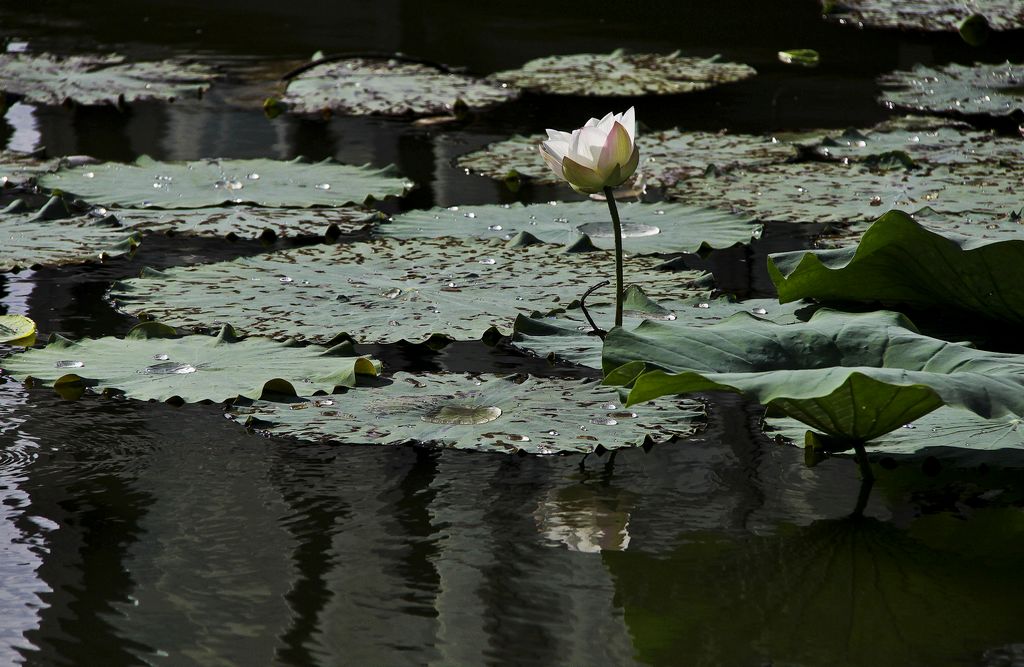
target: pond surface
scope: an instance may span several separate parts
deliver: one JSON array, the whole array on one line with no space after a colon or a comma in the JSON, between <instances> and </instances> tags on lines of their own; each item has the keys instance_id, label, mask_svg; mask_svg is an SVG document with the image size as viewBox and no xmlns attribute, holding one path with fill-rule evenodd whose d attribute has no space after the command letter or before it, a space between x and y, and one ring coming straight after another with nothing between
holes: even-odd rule
<instances>
[{"instance_id":1,"label":"pond surface","mask_svg":"<svg viewBox=\"0 0 1024 667\"><path fill-rule=\"evenodd\" d=\"M75 402L7 380L0 390L0 662L36 665L633 665L1024 665L1023 478L1009 462L947 457L886 462L861 519L850 519L860 490L855 463L838 457L808 469L801 449L775 442L761 432L762 409L731 396L709 396L708 428L693 439L601 457L523 457L421 449L316 445L247 434L215 405L171 406L89 396ZM644 128L770 133L811 128L868 127L889 115L875 100L877 74L922 63L1024 60L1021 34L997 36L983 51L970 48L955 35L901 34L822 22L815 0L655 2L598 13L592 3L247 2L242 5L183 0L163 3L37 1L0 4L0 38L28 42L35 52L84 53L116 51L140 59L186 54L242 70L286 71L315 52L398 52L487 74L551 53L606 52L619 48L722 57L758 68L754 79L693 95L635 100ZM10 105L0 123L0 147L128 161L144 154L158 159L331 157L350 164L394 165L420 187L386 210L568 198L568 189L527 186L518 191L451 166L455 157L509 136L571 126L629 103L531 96L452 126L421 127L399 119L266 117L259 106L265 92L239 80L190 105L139 104L128 110ZM216 261L265 251L260 242L151 237L135 257L84 267L30 270L0 275L0 312L30 315L42 330L76 337L123 334L135 323L102 298L112 282L155 268ZM595 374L478 343L457 343L435 353L402 344L368 349L393 371L511 372L590 378ZM720 286L744 297L772 294L764 266L767 253L806 247L812 237L772 225L754 245L687 260L695 268L712 267ZM775 53L790 48L818 49L823 64L813 71L780 64Z\"/></svg>"}]
</instances>

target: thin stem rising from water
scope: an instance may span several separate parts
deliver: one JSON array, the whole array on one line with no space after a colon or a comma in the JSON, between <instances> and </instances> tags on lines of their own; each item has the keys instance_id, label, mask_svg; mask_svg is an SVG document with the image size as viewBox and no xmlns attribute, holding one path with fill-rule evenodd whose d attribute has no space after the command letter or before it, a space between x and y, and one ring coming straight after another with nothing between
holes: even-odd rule
<instances>
[{"instance_id":1,"label":"thin stem rising from water","mask_svg":"<svg viewBox=\"0 0 1024 667\"><path fill-rule=\"evenodd\" d=\"M615 261L616 283L616 305L614 326L622 327L623 315L623 265L622 234L621 225L614 196L611 187L605 187L604 191L611 215L615 240Z\"/></svg>"}]
</instances>

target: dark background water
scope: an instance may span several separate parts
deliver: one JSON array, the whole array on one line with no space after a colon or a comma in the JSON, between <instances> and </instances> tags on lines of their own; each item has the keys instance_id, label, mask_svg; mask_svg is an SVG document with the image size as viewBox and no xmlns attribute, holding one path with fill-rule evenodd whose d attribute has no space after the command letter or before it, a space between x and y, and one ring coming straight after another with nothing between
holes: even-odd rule
<instances>
[{"instance_id":1,"label":"dark background water","mask_svg":"<svg viewBox=\"0 0 1024 667\"><path fill-rule=\"evenodd\" d=\"M73 402L8 381L0 391L0 662L39 665L360 665L891 664L1024 665L1021 486L1018 468L951 457L896 462L882 471L863 520L846 520L858 497L854 463L837 458L807 469L800 449L775 443L760 432L761 409L733 397L712 396L706 432L687 441L580 462L579 457L526 458L404 448L312 445L246 434L214 405L174 406L92 397ZM64 53L120 52L136 59L188 55L221 64L232 78L197 104L139 104L128 110L10 106L0 125L0 147L103 159L301 156L396 167L419 185L401 208L570 197L568 189L526 187L518 192L452 167L452 158L512 134L579 125L580 120L635 101L644 127L767 133L816 127L869 126L889 113L875 102L877 74L922 63L1023 60L1022 35L1002 35L979 51L952 35L903 34L823 22L815 0L652 2L599 6L589 3L346 2L36 1L0 3L0 39L28 42L30 50ZM617 102L529 97L458 125L428 128L387 119L265 117L259 106L270 80L315 52L400 52L485 74L553 53L606 52L616 48L721 56L757 67L753 80L687 96ZM141 269L219 260L266 250L258 242L152 237L135 257L101 265L0 274L0 310L33 316L43 332L94 336L124 333L135 321L112 310L101 297L110 284ZM581 374L480 343L462 343L433 354L397 346L375 350L392 369ZM709 260L721 284L743 295L771 292L762 268L766 253L806 246L808 234L773 226L750 250L720 252ZM775 53L788 48L817 48L823 65L813 70L783 66Z\"/></svg>"}]
</instances>

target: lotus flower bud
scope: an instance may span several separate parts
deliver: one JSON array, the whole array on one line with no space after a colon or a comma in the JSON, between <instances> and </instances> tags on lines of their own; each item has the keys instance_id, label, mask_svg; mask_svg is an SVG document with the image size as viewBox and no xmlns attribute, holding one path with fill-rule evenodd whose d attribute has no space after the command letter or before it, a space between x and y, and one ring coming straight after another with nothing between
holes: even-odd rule
<instances>
[{"instance_id":1,"label":"lotus flower bud","mask_svg":"<svg viewBox=\"0 0 1024 667\"><path fill-rule=\"evenodd\" d=\"M570 133L547 129L548 139L541 144L540 151L547 164L559 178L565 180L578 192L588 194L601 192L607 187L616 187L625 182L636 170L639 160L639 152L635 144L635 115L632 106L627 112L619 114L609 113L601 119L590 119L585 126Z\"/></svg>"}]
</instances>

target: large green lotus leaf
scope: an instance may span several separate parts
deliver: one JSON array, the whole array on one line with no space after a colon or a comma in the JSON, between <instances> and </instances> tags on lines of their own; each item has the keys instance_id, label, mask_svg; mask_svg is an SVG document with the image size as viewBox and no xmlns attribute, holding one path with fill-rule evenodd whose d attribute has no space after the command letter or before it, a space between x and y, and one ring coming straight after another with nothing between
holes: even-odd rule
<instances>
[{"instance_id":1,"label":"large green lotus leaf","mask_svg":"<svg viewBox=\"0 0 1024 667\"><path fill-rule=\"evenodd\" d=\"M893 211L880 217L864 234L858 246L833 250L788 252L770 256L768 269L782 302L806 299L823 301L900 303L922 308L958 309L1017 324L1024 324L1024 292L1019 288L1024 282L1024 232L1018 223L958 226L956 235L941 235L926 228L904 213Z\"/></svg>"},{"instance_id":2,"label":"large green lotus leaf","mask_svg":"<svg viewBox=\"0 0 1024 667\"><path fill-rule=\"evenodd\" d=\"M200 97L209 87L216 74L204 65L176 60L128 63L119 55L94 56L90 55L59 57L48 54L0 54L0 91L19 96L32 103L58 105L70 100L83 105L115 104L151 99L172 101L178 98Z\"/></svg>"},{"instance_id":3,"label":"large green lotus leaf","mask_svg":"<svg viewBox=\"0 0 1024 667\"><path fill-rule=\"evenodd\" d=\"M0 151L0 187L7 185L21 185L43 173L57 169L60 162L56 159L40 159L28 154L11 151Z\"/></svg>"},{"instance_id":4,"label":"large green lotus leaf","mask_svg":"<svg viewBox=\"0 0 1024 667\"><path fill-rule=\"evenodd\" d=\"M545 242L571 244L585 236L599 248L614 249L614 234L607 206L604 202L584 201L580 202L555 202L525 206L520 204L508 205L460 206L412 211L396 215L390 223L377 229L381 236L405 239L429 237L482 238L512 239L517 232L527 232ZM630 254L697 252L749 242L759 236L760 228L751 219L714 209L667 203L651 204L631 203L618 206L622 227L624 251Z\"/></svg>"},{"instance_id":5,"label":"large green lotus leaf","mask_svg":"<svg viewBox=\"0 0 1024 667\"><path fill-rule=\"evenodd\" d=\"M256 237L269 233L279 237L309 235L351 234L366 231L382 219L382 214L360 207L348 207L295 209L232 206L221 208L150 210L124 209L115 211L117 219L129 228L149 232L176 233L205 236L225 236L232 235Z\"/></svg>"},{"instance_id":6,"label":"large green lotus leaf","mask_svg":"<svg viewBox=\"0 0 1024 667\"><path fill-rule=\"evenodd\" d=\"M633 329L645 320L656 320L682 327L698 327L707 326L741 312L748 312L759 318L781 323L790 323L801 321L797 313L807 306L798 302L782 305L773 299L756 299L740 302L724 297L712 299L698 297L680 301L653 302L639 288L627 289L624 305L624 328ZM521 315L516 319L512 341L514 346L537 355L598 369L602 367L602 340L593 331L579 307L543 317L530 317ZM605 306L591 310L591 315L600 328L610 329L613 321L613 308Z\"/></svg>"},{"instance_id":7,"label":"large green lotus leaf","mask_svg":"<svg viewBox=\"0 0 1024 667\"><path fill-rule=\"evenodd\" d=\"M392 239L332 246L319 245L221 263L173 269L120 283L111 294L121 308L132 313L145 312L175 326L208 327L218 322L232 322L247 332L273 336L300 336L321 341L342 330L359 342L423 341L436 334L461 339L480 339L492 326L508 334L518 313L546 312L569 305L591 285L612 272L613 258L609 251L571 252L543 244L518 245L519 238L507 244L496 240L465 242L448 239L426 239L405 242ZM656 258L633 257L628 260L630 280L641 285L656 299L703 291L692 282L701 274L660 269Z\"/></svg>"},{"instance_id":8,"label":"large green lotus leaf","mask_svg":"<svg viewBox=\"0 0 1024 667\"><path fill-rule=\"evenodd\" d=\"M426 64L379 59L353 58L342 60L333 60L314 65L300 73L289 81L282 101L290 111L301 113L318 113L329 110L356 115L412 116L450 114L458 101L471 109L481 109L514 99L520 94L516 89L467 76L453 73Z\"/></svg>"},{"instance_id":9,"label":"large green lotus leaf","mask_svg":"<svg viewBox=\"0 0 1024 667\"><path fill-rule=\"evenodd\" d=\"M968 411L947 407L942 407L867 444L869 452L872 448L882 449L887 454L909 455L921 453L927 454L951 448L981 451L989 458L997 457L999 453L1024 454L1024 421L1019 417L1011 415L993 419L986 419ZM768 418L765 423L773 435L778 435L800 446L804 445L807 426L796 420L785 418Z\"/></svg>"},{"instance_id":10,"label":"large green lotus leaf","mask_svg":"<svg viewBox=\"0 0 1024 667\"><path fill-rule=\"evenodd\" d=\"M996 163L1019 164L1024 162L1024 143L1020 139L1000 136L990 131L976 131L965 123L930 117L909 116L886 121L868 130L849 129L842 133L828 136L812 147L816 154L830 160L878 161L894 155L904 156L916 164L927 165L974 163Z\"/></svg>"},{"instance_id":11,"label":"large green lotus leaf","mask_svg":"<svg viewBox=\"0 0 1024 667\"><path fill-rule=\"evenodd\" d=\"M292 403L276 403L260 401L251 406L234 408L234 415L250 415L264 424L270 434L292 436L308 440L390 445L409 443L433 444L451 448L498 452L525 452L537 454L588 453L600 448L615 449L691 435L700 427L697 422L706 414L699 401L672 399L629 410L622 408L617 392L592 381L515 376L438 374L418 375L399 372L388 386L356 389L334 399Z\"/></svg>"},{"instance_id":12,"label":"large green lotus leaf","mask_svg":"<svg viewBox=\"0 0 1024 667\"><path fill-rule=\"evenodd\" d=\"M40 265L59 265L105 259L133 252L139 244L139 236L122 227L111 215L102 218L86 215L72 217L59 198L54 197L41 209L32 211L18 199L0 212L0 272Z\"/></svg>"},{"instance_id":13,"label":"large green lotus leaf","mask_svg":"<svg viewBox=\"0 0 1024 667\"><path fill-rule=\"evenodd\" d=\"M700 176L712 165L721 170L726 170L739 166L749 167L788 161L797 158L797 146L758 135L695 132L683 132L674 129L655 133L640 134L636 142L641 158L638 171L647 185L658 187L670 185L680 180ZM540 183L556 183L561 182L546 165L538 152L538 147L546 137L538 135L530 137L517 136L488 146L481 150L459 157L456 161L457 166L497 179L503 179L511 172L534 179Z\"/></svg>"},{"instance_id":14,"label":"large green lotus leaf","mask_svg":"<svg viewBox=\"0 0 1024 667\"><path fill-rule=\"evenodd\" d=\"M412 184L395 175L393 170L338 164L329 159L313 164L301 160L283 161L264 159L230 160L214 159L191 162L158 162L143 155L134 164L106 163L62 169L38 178L42 187L72 193L92 204L133 208L186 209L245 203L268 207L338 206L403 195Z\"/></svg>"},{"instance_id":15,"label":"large green lotus leaf","mask_svg":"<svg viewBox=\"0 0 1024 667\"><path fill-rule=\"evenodd\" d=\"M615 97L630 96L679 94L704 90L720 84L738 81L755 76L756 70L746 65L721 61L716 57L710 58L684 57L677 54L630 54L617 51L610 54L579 54L550 56L529 61L519 69L493 73L489 79L509 86L547 94Z\"/></svg>"},{"instance_id":16,"label":"large green lotus leaf","mask_svg":"<svg viewBox=\"0 0 1024 667\"><path fill-rule=\"evenodd\" d=\"M1024 187L1024 171L1009 165L993 164L968 164L909 170L901 168L879 171L862 164L841 164L809 162L775 165L758 169L741 170L678 182L668 193L673 197L693 205L717 206L749 215L763 221L796 222L849 222L873 220L886 210L895 209L913 212L929 209L932 213L958 219L969 216L987 223L1011 218L1024 205L1020 193Z\"/></svg>"},{"instance_id":17,"label":"large green lotus leaf","mask_svg":"<svg viewBox=\"0 0 1024 667\"><path fill-rule=\"evenodd\" d=\"M870 518L857 517L817 521L807 526L781 525L772 534L724 536L720 533L686 532L672 552L653 554L632 548L601 554L615 584L615 601L621 607L640 662L650 665L679 665L681 655L689 665L828 665L838 667L1012 664L1011 660L987 663L979 658L986 651L1020 641L1019 603L1024 587L1018 556L1024 546L1024 515L1019 508L974 510L968 519L946 513L913 519L908 530Z\"/></svg>"},{"instance_id":18,"label":"large green lotus leaf","mask_svg":"<svg viewBox=\"0 0 1024 667\"><path fill-rule=\"evenodd\" d=\"M822 4L829 9L828 18L875 27L938 32L945 31L956 32L964 19L979 13L985 17L991 29L998 31L1024 29L1024 5L1018 0L843 0L839 2L832 0L822 0Z\"/></svg>"},{"instance_id":19,"label":"large green lotus leaf","mask_svg":"<svg viewBox=\"0 0 1024 667\"><path fill-rule=\"evenodd\" d=\"M146 323L137 327L124 338L110 337L73 341L57 336L45 347L13 355L0 361L0 367L18 380L30 378L49 387L77 380L97 390L117 390L132 398L143 400L166 400L177 396L186 402L223 401L237 397L259 398L265 390L309 396L317 392L331 393L337 387L355 387L357 373L375 375L379 372L379 362L349 354L345 345L329 349L318 346L301 347L264 338L237 339L230 327L224 327L218 336L194 335L168 338L160 325Z\"/></svg>"},{"instance_id":20,"label":"large green lotus leaf","mask_svg":"<svg viewBox=\"0 0 1024 667\"><path fill-rule=\"evenodd\" d=\"M902 315L885 311L850 315L822 308L805 323L779 325L742 314L703 329L689 329L647 321L632 331L613 329L605 340L603 363L608 384L631 385L629 404L669 394L719 390L740 392L801 422L820 432L843 441L870 441L945 404L971 410L984 417L1024 413L1024 356L989 352L920 335Z\"/></svg>"},{"instance_id":21,"label":"large green lotus leaf","mask_svg":"<svg viewBox=\"0 0 1024 667\"><path fill-rule=\"evenodd\" d=\"M939 68L932 68L920 65L909 71L896 71L880 77L879 84L891 89L884 93L881 100L886 106L936 113L978 114L996 116L1004 116L1024 111L1024 65L1007 63L1000 64L978 64L968 66L952 63Z\"/></svg>"}]
</instances>

